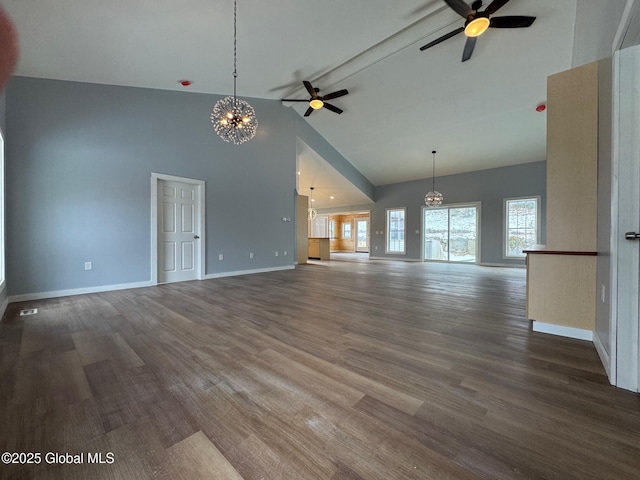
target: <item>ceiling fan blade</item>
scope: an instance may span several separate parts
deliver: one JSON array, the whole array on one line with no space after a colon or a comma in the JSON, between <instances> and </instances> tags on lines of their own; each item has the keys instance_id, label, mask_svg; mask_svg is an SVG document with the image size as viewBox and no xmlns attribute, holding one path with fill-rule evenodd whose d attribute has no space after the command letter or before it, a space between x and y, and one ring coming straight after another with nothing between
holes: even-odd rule
<instances>
[{"instance_id":1,"label":"ceiling fan blade","mask_svg":"<svg viewBox=\"0 0 640 480\"><path fill-rule=\"evenodd\" d=\"M313 98L317 97L317 93L311 84L311 83L305 80L303 83L306 89L311 96Z\"/></svg>"},{"instance_id":2,"label":"ceiling fan blade","mask_svg":"<svg viewBox=\"0 0 640 480\"><path fill-rule=\"evenodd\" d=\"M343 110L339 108L325 102L324 104L324 108L326 108L331 111L338 114L342 114L343 112Z\"/></svg>"},{"instance_id":3,"label":"ceiling fan blade","mask_svg":"<svg viewBox=\"0 0 640 480\"><path fill-rule=\"evenodd\" d=\"M467 37L467 39L464 48L462 58L462 62L464 62L470 59L474 50L476 44L477 38L478 37Z\"/></svg>"},{"instance_id":4,"label":"ceiling fan blade","mask_svg":"<svg viewBox=\"0 0 640 480\"><path fill-rule=\"evenodd\" d=\"M444 41L464 31L464 27L460 27L460 28L448 33L429 43L420 47L420 51L423 51Z\"/></svg>"},{"instance_id":5,"label":"ceiling fan blade","mask_svg":"<svg viewBox=\"0 0 640 480\"><path fill-rule=\"evenodd\" d=\"M306 111L304 115L304 117L307 117L315 110L311 107L309 107Z\"/></svg>"},{"instance_id":6,"label":"ceiling fan blade","mask_svg":"<svg viewBox=\"0 0 640 480\"><path fill-rule=\"evenodd\" d=\"M466 19L472 12L471 7L467 3L462 0L444 0L447 5L457 13Z\"/></svg>"},{"instance_id":7,"label":"ceiling fan blade","mask_svg":"<svg viewBox=\"0 0 640 480\"><path fill-rule=\"evenodd\" d=\"M345 89L343 89L338 91L330 93L322 97L321 96L322 100L329 100L341 97L348 94L349 92Z\"/></svg>"},{"instance_id":8,"label":"ceiling fan blade","mask_svg":"<svg viewBox=\"0 0 640 480\"><path fill-rule=\"evenodd\" d=\"M307 102L308 104L309 100L307 99L281 99L282 102Z\"/></svg>"},{"instance_id":9,"label":"ceiling fan blade","mask_svg":"<svg viewBox=\"0 0 640 480\"><path fill-rule=\"evenodd\" d=\"M494 17L490 19L490 27L497 28L523 28L530 27L535 21L536 17L526 16L504 16L500 17Z\"/></svg>"},{"instance_id":10,"label":"ceiling fan blade","mask_svg":"<svg viewBox=\"0 0 640 480\"><path fill-rule=\"evenodd\" d=\"M494 14L497 11L505 5L510 0L494 0L484 11L483 13L490 15Z\"/></svg>"}]
</instances>

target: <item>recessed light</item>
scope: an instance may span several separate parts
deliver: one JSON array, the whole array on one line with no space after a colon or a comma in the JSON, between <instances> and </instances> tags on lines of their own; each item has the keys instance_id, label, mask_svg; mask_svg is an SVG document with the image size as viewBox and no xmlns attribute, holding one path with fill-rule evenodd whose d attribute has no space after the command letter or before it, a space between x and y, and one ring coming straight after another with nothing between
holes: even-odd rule
<instances>
[{"instance_id":1,"label":"recessed light","mask_svg":"<svg viewBox=\"0 0 640 480\"><path fill-rule=\"evenodd\" d=\"M311 199L312 202L315 202L315 199Z\"/></svg>"},{"instance_id":2,"label":"recessed light","mask_svg":"<svg viewBox=\"0 0 640 480\"><path fill-rule=\"evenodd\" d=\"M299 171L296 173L299 175L301 175L301 172Z\"/></svg>"},{"instance_id":3,"label":"recessed light","mask_svg":"<svg viewBox=\"0 0 640 480\"><path fill-rule=\"evenodd\" d=\"M330 196L330 200L331 198L332 200L336 198L334 196Z\"/></svg>"}]
</instances>

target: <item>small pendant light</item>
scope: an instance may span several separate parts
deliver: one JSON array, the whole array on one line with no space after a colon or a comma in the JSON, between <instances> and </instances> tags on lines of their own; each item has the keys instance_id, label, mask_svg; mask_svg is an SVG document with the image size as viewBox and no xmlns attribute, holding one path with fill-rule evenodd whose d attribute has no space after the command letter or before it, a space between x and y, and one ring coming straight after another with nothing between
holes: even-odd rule
<instances>
[{"instance_id":1,"label":"small pendant light","mask_svg":"<svg viewBox=\"0 0 640 480\"><path fill-rule=\"evenodd\" d=\"M442 205L443 201L443 195L439 192L435 190L435 158L436 150L432 151L433 159L432 166L433 170L432 171L432 190L427 193L424 200L426 205L429 207L436 207Z\"/></svg>"},{"instance_id":2,"label":"small pendant light","mask_svg":"<svg viewBox=\"0 0 640 480\"><path fill-rule=\"evenodd\" d=\"M313 193L314 187L310 187L310 199L308 211L308 216L309 220L314 220L317 216L317 211L312 205L313 199L312 195Z\"/></svg>"}]
</instances>

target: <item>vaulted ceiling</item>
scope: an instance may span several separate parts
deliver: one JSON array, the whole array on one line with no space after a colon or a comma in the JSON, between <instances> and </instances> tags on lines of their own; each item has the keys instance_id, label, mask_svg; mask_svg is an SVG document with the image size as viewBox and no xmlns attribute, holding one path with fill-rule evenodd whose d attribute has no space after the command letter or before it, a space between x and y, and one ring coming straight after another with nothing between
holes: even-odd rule
<instances>
[{"instance_id":1,"label":"vaulted ceiling","mask_svg":"<svg viewBox=\"0 0 640 480\"><path fill-rule=\"evenodd\" d=\"M521 29L490 29L479 38L472 59L462 64L463 33L421 53L418 47L462 25L464 20L440 0L347 0L269 0L238 0L238 92L241 97L302 98L308 96L301 82L308 79L324 93L345 88L351 93L332 102L345 111L339 116L323 108L305 119L375 186L431 176L431 150L437 150L437 176L535 161L545 160L546 114L536 112L536 106L545 101L547 75L571 68L577 1L535 0L512 0L501 9L498 15L529 15L538 17L532 27ZM177 81L186 78L193 82L188 91L223 94L232 93L233 0L108 0L3 0L18 29L22 49L17 75L162 89L185 90ZM301 149L301 169L311 160L313 153ZM288 104L302 115L307 104ZM302 191L313 181L300 179Z\"/></svg>"}]
</instances>

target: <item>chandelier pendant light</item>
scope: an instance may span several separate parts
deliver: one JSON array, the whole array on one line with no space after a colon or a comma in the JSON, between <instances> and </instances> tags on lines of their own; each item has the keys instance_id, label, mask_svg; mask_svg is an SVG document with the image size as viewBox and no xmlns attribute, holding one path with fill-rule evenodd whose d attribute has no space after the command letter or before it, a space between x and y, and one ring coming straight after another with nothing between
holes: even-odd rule
<instances>
[{"instance_id":1,"label":"chandelier pendant light","mask_svg":"<svg viewBox=\"0 0 640 480\"><path fill-rule=\"evenodd\" d=\"M317 211L312 205L313 199L312 195L313 193L314 187L310 187L310 201L308 211L308 216L309 220L314 220L317 216Z\"/></svg>"},{"instance_id":2,"label":"chandelier pendant light","mask_svg":"<svg viewBox=\"0 0 640 480\"><path fill-rule=\"evenodd\" d=\"M435 150L432 151L433 159L432 167L433 165L432 176L432 190L428 192L425 196L425 204L429 207L436 207L442 205L443 201L443 195L439 192L435 190L435 156L436 152Z\"/></svg>"},{"instance_id":3,"label":"chandelier pendant light","mask_svg":"<svg viewBox=\"0 0 640 480\"><path fill-rule=\"evenodd\" d=\"M210 117L214 127L215 132L226 142L231 142L238 145L252 139L255 135L257 130L258 124L253 107L247 102L237 98L237 0L234 0L234 45L233 50L234 60L233 83L233 96L229 96L217 102L214 106Z\"/></svg>"}]
</instances>

